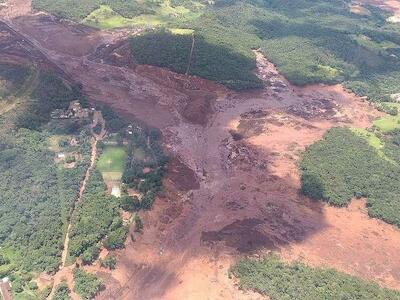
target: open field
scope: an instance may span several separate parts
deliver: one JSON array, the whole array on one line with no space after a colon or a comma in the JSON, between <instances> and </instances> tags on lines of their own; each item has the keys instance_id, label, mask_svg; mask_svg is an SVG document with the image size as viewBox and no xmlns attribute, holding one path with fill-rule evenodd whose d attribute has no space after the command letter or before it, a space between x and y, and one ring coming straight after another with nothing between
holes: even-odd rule
<instances>
[{"instance_id":1,"label":"open field","mask_svg":"<svg viewBox=\"0 0 400 300\"><path fill-rule=\"evenodd\" d=\"M97 167L102 174L105 180L120 180L124 169L124 165L126 154L126 150L124 147L114 146L106 146L103 151L98 160Z\"/></svg>"},{"instance_id":2,"label":"open field","mask_svg":"<svg viewBox=\"0 0 400 300\"><path fill-rule=\"evenodd\" d=\"M400 128L400 116L387 116L379 118L375 121L374 122L374 126L375 126L380 130L385 133L393 131Z\"/></svg>"},{"instance_id":3,"label":"open field","mask_svg":"<svg viewBox=\"0 0 400 300\"><path fill-rule=\"evenodd\" d=\"M299 193L300 183L299 160L306 147L321 139L331 127L370 128L374 119L383 115L367 102L347 92L340 85L326 86L316 85L297 87L290 84L260 52L249 53L256 58L256 74L269 87L258 91L235 92L217 84L192 76L186 76L155 67L121 65L112 60L113 53L120 53L124 35L120 31L111 37L108 32L93 32L80 25L65 24L36 15L30 15L11 20L11 25L26 35L26 39L35 41L47 58L80 83L91 103L107 103L128 120L137 120L161 130L164 147L170 154L171 162L166 168L163 193L156 197L152 210L143 212L144 234L137 234L132 227L129 234L134 234L134 240L128 238L125 248L117 251L117 269L112 271L93 266L84 267L97 274L105 281L105 288L96 298L105 299L264 299L259 294L239 291L228 275L229 267L243 256L278 251L287 261L300 260L313 267L331 267L345 273L395 289L400 289L400 257L400 233L397 227L369 217L363 200L353 200L347 208L332 207L320 202L314 202ZM91 60L81 58L110 43L110 51ZM91 224L99 225L102 233L106 232L96 214L90 214ZM42 33L44 28L48 32L65 32L65 35L51 35L50 42ZM197 116L186 113L194 107L205 107L209 108L199 111ZM323 74L335 74L330 68L322 68ZM94 197L87 205L98 207ZM109 201L101 201L110 213ZM98 240L98 236L91 236L93 244ZM227 31L227 36L234 37L233 31ZM369 142L378 146L374 138ZM79 216L87 216L86 210ZM67 50L65 43L72 44Z\"/></svg>"},{"instance_id":4,"label":"open field","mask_svg":"<svg viewBox=\"0 0 400 300\"><path fill-rule=\"evenodd\" d=\"M142 26L154 26L174 24L176 19L182 18L187 19L195 18L200 15L196 13L193 13L188 9L182 6L172 7L169 0L167 0L163 2L162 1L159 7L155 8L153 14L142 14L131 18L127 18L116 12L110 7L106 5L102 5L97 9L92 12L86 17L82 21L84 24L98 28L105 29L109 29L125 27Z\"/></svg>"}]
</instances>

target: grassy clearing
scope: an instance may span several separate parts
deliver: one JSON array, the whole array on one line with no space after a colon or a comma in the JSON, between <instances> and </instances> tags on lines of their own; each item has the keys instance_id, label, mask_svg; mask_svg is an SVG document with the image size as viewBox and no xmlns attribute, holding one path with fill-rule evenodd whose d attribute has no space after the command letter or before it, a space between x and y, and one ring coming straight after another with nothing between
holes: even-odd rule
<instances>
[{"instance_id":1,"label":"grassy clearing","mask_svg":"<svg viewBox=\"0 0 400 300\"><path fill-rule=\"evenodd\" d=\"M376 136L376 134L365 129L357 128L351 128L351 130L359 136L363 138L367 141L369 145L375 149L380 157L392 163L396 163L395 161L386 156L385 152L384 151L385 144L380 138Z\"/></svg>"},{"instance_id":2,"label":"grassy clearing","mask_svg":"<svg viewBox=\"0 0 400 300\"><path fill-rule=\"evenodd\" d=\"M67 140L71 138L71 136L65 135L51 135L48 140L49 150L55 152L59 152L63 149L62 148L60 145L60 141L63 140Z\"/></svg>"},{"instance_id":3,"label":"grassy clearing","mask_svg":"<svg viewBox=\"0 0 400 300\"><path fill-rule=\"evenodd\" d=\"M391 132L395 130L400 129L400 115L396 116L388 116L382 117L378 119L373 122L373 125L380 130L385 133Z\"/></svg>"},{"instance_id":4,"label":"grassy clearing","mask_svg":"<svg viewBox=\"0 0 400 300\"><path fill-rule=\"evenodd\" d=\"M376 149L377 151L381 151L384 147L384 143L372 132L369 131L365 129L357 128L352 128L351 130L359 136L363 138L367 141L369 145Z\"/></svg>"},{"instance_id":5,"label":"grassy clearing","mask_svg":"<svg viewBox=\"0 0 400 300\"><path fill-rule=\"evenodd\" d=\"M126 151L125 147L119 146L106 146L103 151L97 163L97 167L102 174L105 180L120 180L124 169L124 163L126 155Z\"/></svg>"},{"instance_id":6,"label":"grassy clearing","mask_svg":"<svg viewBox=\"0 0 400 300\"><path fill-rule=\"evenodd\" d=\"M242 289L255 291L267 296L272 300L287 300L291 299L304 300L316 299L320 300L339 299L378 300L394 300L400 299L400 292L379 287L378 284L368 282L356 277L330 269L318 268L313 268L301 263L297 262L289 264L283 262L276 256L269 256L260 260L248 259L244 259L231 268L231 272L239 279L239 287Z\"/></svg>"},{"instance_id":7,"label":"grassy clearing","mask_svg":"<svg viewBox=\"0 0 400 300\"><path fill-rule=\"evenodd\" d=\"M141 14L132 18L128 18L115 11L109 5L102 5L97 9L91 12L87 17L83 19L83 23L87 25L102 29L109 29L125 27L142 26L158 26L173 23L177 20L188 19L193 19L198 17L199 13L192 12L183 6L171 6L170 1L166 0L161 2L159 6L154 9L151 14Z\"/></svg>"},{"instance_id":8,"label":"grassy clearing","mask_svg":"<svg viewBox=\"0 0 400 300\"><path fill-rule=\"evenodd\" d=\"M194 33L194 30L193 29L177 28L171 28L167 29L173 34L180 35L190 35Z\"/></svg>"},{"instance_id":9,"label":"grassy clearing","mask_svg":"<svg viewBox=\"0 0 400 300\"><path fill-rule=\"evenodd\" d=\"M112 10L109 6L105 5L101 5L100 7L89 14L82 22L87 25L98 28L103 29L107 29L124 27L128 27L136 25L135 21L132 19L126 18Z\"/></svg>"}]
</instances>

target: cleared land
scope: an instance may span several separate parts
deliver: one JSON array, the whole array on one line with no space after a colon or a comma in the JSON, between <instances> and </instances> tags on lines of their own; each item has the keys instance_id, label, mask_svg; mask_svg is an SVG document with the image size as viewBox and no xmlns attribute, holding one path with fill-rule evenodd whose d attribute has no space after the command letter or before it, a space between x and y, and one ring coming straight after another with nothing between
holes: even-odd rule
<instances>
[{"instance_id":1,"label":"cleared land","mask_svg":"<svg viewBox=\"0 0 400 300\"><path fill-rule=\"evenodd\" d=\"M398 129L400 128L400 116L386 116L380 118L375 121L374 122L374 126L378 127L377 128L383 132L387 133Z\"/></svg>"},{"instance_id":2,"label":"cleared land","mask_svg":"<svg viewBox=\"0 0 400 300\"><path fill-rule=\"evenodd\" d=\"M124 169L124 164L126 155L127 155L125 147L113 146L106 146L102 152L97 163L97 167L102 174L105 180L120 180Z\"/></svg>"}]
</instances>

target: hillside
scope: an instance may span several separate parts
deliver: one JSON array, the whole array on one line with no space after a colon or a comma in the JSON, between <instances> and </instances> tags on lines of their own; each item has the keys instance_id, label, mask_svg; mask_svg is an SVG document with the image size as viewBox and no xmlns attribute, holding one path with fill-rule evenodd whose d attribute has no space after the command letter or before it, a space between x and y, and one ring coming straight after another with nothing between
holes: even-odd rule
<instances>
[{"instance_id":1,"label":"hillside","mask_svg":"<svg viewBox=\"0 0 400 300\"><path fill-rule=\"evenodd\" d=\"M342 2L322 0L314 1L216 1L213 5L196 1L162 1L143 4L138 2L90 0L86 2L33 0L33 8L46 10L62 17L67 17L100 28L115 28L127 26L147 26L170 29L174 34L163 32L135 38L132 43L135 59L140 63L168 67L175 71L182 73L186 73L193 36L195 41L189 73L222 83L231 88L238 89L259 88L261 83L251 72L255 65L255 58L250 49L260 49L277 67L280 72L292 83L299 85L318 83L343 83L354 92L361 96L367 96L374 101L388 100L392 94L397 93L400 63L400 33L398 24L386 21L391 16L388 12L370 5L359 6L348 0ZM170 43L181 46L179 50L169 47ZM162 50L150 55L152 49Z\"/></svg>"}]
</instances>

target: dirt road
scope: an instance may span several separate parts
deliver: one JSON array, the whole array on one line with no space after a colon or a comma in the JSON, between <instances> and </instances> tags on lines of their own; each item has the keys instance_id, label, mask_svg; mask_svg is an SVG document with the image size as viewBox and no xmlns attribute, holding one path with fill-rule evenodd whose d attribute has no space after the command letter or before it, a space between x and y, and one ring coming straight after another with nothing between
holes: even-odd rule
<instances>
[{"instance_id":1,"label":"dirt road","mask_svg":"<svg viewBox=\"0 0 400 300\"><path fill-rule=\"evenodd\" d=\"M345 91L340 85L330 86L317 85L301 88L291 86L266 59L256 52L258 76L269 86L265 90L245 93L235 93L213 83L194 77L189 77L153 67L125 65L115 61L115 51L124 51L123 33L95 32L80 25L60 23L46 16L26 13L10 19L9 24L45 53L47 58L80 83L90 100L109 104L125 117L143 121L162 130L165 149L171 156L164 194L158 198L152 211L142 213L145 227L143 236L135 233L135 241L128 239L125 249L117 252L118 262L116 271L108 272L95 267L90 268L105 280L106 288L97 299L258 299L259 295L238 291L228 274L230 264L245 255L258 255L277 250L285 259L300 259L313 265L330 266L393 288L400 288L400 231L394 227L368 217L362 202L356 201L348 208L333 208L320 203L315 203L299 194L299 175L297 164L302 151L334 126L369 127L373 119L380 114L368 103ZM72 49L64 47L65 43L73 45ZM47 37L50 31L52 35L50 42Z\"/></svg>"},{"instance_id":2,"label":"dirt road","mask_svg":"<svg viewBox=\"0 0 400 300\"><path fill-rule=\"evenodd\" d=\"M81 201L87 185L89 179L92 171L95 165L97 157L97 143L102 140L106 133L105 126L105 122L100 111L95 111L93 117L93 121L91 126L91 130L93 138L91 145L91 149L90 162L89 166L86 171L84 178L81 184L78 196L74 204L74 209L77 203ZM73 277L72 272L75 265L67 266L65 265L68 254L69 244L69 235L71 227L71 221L68 225L66 234L63 245L63 249L61 257L61 264L60 269L54 276L54 281L53 288L48 298L52 299L53 293L54 295L55 287L65 279L70 289L72 291L71 296L73 300L80 299L78 295L73 292ZM100 123L101 125L101 129L100 133L94 133L93 128Z\"/></svg>"}]
</instances>

